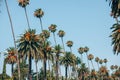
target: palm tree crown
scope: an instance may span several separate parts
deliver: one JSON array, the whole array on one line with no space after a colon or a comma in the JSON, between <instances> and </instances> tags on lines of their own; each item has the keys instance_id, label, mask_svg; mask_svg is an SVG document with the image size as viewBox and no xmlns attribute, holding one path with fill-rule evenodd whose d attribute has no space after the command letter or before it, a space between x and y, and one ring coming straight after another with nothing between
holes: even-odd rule
<instances>
[{"instance_id":1,"label":"palm tree crown","mask_svg":"<svg viewBox=\"0 0 120 80\"><path fill-rule=\"evenodd\" d=\"M25 7L29 4L29 0L18 0L19 4L19 6L24 7Z\"/></svg>"},{"instance_id":2,"label":"palm tree crown","mask_svg":"<svg viewBox=\"0 0 120 80\"><path fill-rule=\"evenodd\" d=\"M34 16L38 18L39 18L43 17L44 13L41 8L37 9L36 10L34 13Z\"/></svg>"}]
</instances>

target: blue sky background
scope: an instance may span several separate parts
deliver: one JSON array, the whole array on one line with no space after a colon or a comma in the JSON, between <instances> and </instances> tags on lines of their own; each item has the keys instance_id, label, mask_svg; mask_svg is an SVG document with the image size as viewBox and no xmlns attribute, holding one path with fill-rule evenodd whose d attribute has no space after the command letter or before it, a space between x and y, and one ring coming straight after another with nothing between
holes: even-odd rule
<instances>
[{"instance_id":1,"label":"blue sky background","mask_svg":"<svg viewBox=\"0 0 120 80\"><path fill-rule=\"evenodd\" d=\"M102 59L107 58L109 62L108 63L108 67L113 64L113 65L118 64L116 65L120 65L118 62L120 57L118 54L118 56L113 54L111 43L111 39L109 36L111 33L110 27L115 23L114 19L111 17L110 16L110 8L108 3L104 0L91 0L93 1L87 0L41 0L30 0L30 5L27 6L28 16L30 23L31 28L36 29L37 33L39 33L41 32L39 22L39 20L33 16L34 11L39 8L43 8L42 9L44 12L45 13L42 19L44 29L48 29L48 28L51 24L55 24L59 27L57 27L57 31L59 31L61 29L65 31L66 33L65 38L64 36L64 41L66 44L66 41L71 40L75 43L74 44L72 48L75 55L80 57L80 56L77 50L78 50L79 47L83 47L88 46L89 48L90 49L88 53L90 53L94 55L94 57L98 57ZM4 0L2 0L2 3L0 7L1 12L0 15L0 38L1 36L0 43L0 52L5 52L6 49L12 46L14 46L13 43L12 33L11 32L10 25L7 12L5 6ZM22 34L27 28L27 23L26 21L24 9L19 6L17 0L7 0L14 27L16 39L18 39L20 34ZM1 54L0 61L0 73L2 73L3 59L2 55ZM10 76L11 65L7 65L7 71ZM54 46L54 43L52 33L50 39L52 45ZM60 38L56 35L57 41L60 45L61 43ZM69 47L65 47L67 51L69 51ZM86 62L86 56L84 56L84 62ZM93 64L96 66L96 63Z\"/></svg>"}]
</instances>

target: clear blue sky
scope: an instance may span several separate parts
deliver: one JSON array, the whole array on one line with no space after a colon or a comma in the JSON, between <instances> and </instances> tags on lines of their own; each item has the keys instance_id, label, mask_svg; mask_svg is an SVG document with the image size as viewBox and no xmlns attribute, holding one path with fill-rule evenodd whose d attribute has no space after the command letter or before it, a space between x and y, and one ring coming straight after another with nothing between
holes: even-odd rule
<instances>
[{"instance_id":1,"label":"clear blue sky","mask_svg":"<svg viewBox=\"0 0 120 80\"><path fill-rule=\"evenodd\" d=\"M45 14L44 13L43 19L42 17L44 29L48 29L48 28L51 24L55 24L59 27L56 28L59 30L61 29L65 31L66 33L65 37L64 38L64 42L68 41L66 40L72 40L74 43L72 50L73 48L73 53L77 55L75 56L80 56L77 51L78 48L88 46L90 49L88 53L90 53L94 55L96 57L98 57L102 59L107 58L109 62L108 63L108 67L113 64L114 65L116 64L120 66L120 65L118 62L120 57L119 55L117 56L113 54L112 49L111 42L111 38L108 36L112 33L111 32L110 28L115 21L114 20L109 14L110 14L110 8L108 3L103 0L91 0L93 1L85 0L39 0L31 0L30 3L31 4L27 6L28 15L30 23L31 28L36 29L38 34L41 30L40 29L39 20L34 17L33 14L35 10L35 9L42 8ZM13 46L13 40L9 21L7 12L5 6L4 0L3 0L1 5L0 8L1 11L0 16L0 38L1 36L0 43L0 52L5 52L5 48L6 49L9 47ZM18 4L17 0L6 0L8 1L8 5L10 10L10 14L11 14L14 27L15 33L16 38L18 39L20 34L21 34L27 29L27 25L25 17L24 9L18 6ZM3 58L1 54L0 61L0 74L2 71ZM10 73L10 67L11 66L7 65L7 71L9 75ZM61 43L60 38L56 36L58 43L62 44ZM52 44L53 46L54 44L53 39L51 36L50 40ZM66 51L70 49L66 47ZM84 55L84 60L86 60L86 58ZM96 66L96 63L93 64Z\"/></svg>"}]
</instances>

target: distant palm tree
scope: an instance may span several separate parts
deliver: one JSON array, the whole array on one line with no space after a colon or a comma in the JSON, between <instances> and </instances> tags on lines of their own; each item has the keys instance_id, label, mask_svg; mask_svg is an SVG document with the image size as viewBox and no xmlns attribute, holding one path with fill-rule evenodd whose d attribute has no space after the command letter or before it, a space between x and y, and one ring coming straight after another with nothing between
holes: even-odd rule
<instances>
[{"instance_id":1,"label":"distant palm tree","mask_svg":"<svg viewBox=\"0 0 120 80\"><path fill-rule=\"evenodd\" d=\"M103 62L102 58L101 60L100 58L99 63L102 67Z\"/></svg>"},{"instance_id":2,"label":"distant palm tree","mask_svg":"<svg viewBox=\"0 0 120 80\"><path fill-rule=\"evenodd\" d=\"M95 57L91 54L88 55L88 60L90 60L92 65L93 69L95 69L92 61L94 58Z\"/></svg>"},{"instance_id":3,"label":"distant palm tree","mask_svg":"<svg viewBox=\"0 0 120 80\"><path fill-rule=\"evenodd\" d=\"M74 56L71 52L66 52L64 56L60 59L60 64L64 65L65 67L65 75L66 79L64 80L67 80L68 75L66 74L68 74L67 69L68 71L68 66L74 65L75 63L76 58Z\"/></svg>"},{"instance_id":4,"label":"distant palm tree","mask_svg":"<svg viewBox=\"0 0 120 80\"><path fill-rule=\"evenodd\" d=\"M111 26L112 32L112 34L110 36L112 39L113 50L114 54L117 54L117 56L120 52L120 45L119 47L120 43L120 36L119 38L120 34L120 24L113 24L112 28Z\"/></svg>"},{"instance_id":5,"label":"distant palm tree","mask_svg":"<svg viewBox=\"0 0 120 80\"><path fill-rule=\"evenodd\" d=\"M43 27L41 18L43 17L44 13L42 10L43 9L38 8L40 9L36 9L35 13L34 11L34 16L38 18L39 18L41 27L41 31L43 31Z\"/></svg>"},{"instance_id":6,"label":"distant palm tree","mask_svg":"<svg viewBox=\"0 0 120 80\"><path fill-rule=\"evenodd\" d=\"M71 48L73 45L73 41L67 41L66 45L67 43L67 45L70 49L70 50L72 54L72 48Z\"/></svg>"},{"instance_id":7,"label":"distant palm tree","mask_svg":"<svg viewBox=\"0 0 120 80\"><path fill-rule=\"evenodd\" d=\"M54 47L54 52L56 56L56 80L60 79L59 78L59 74L58 70L59 66L59 57L62 52L63 54L61 46L59 44Z\"/></svg>"},{"instance_id":8,"label":"distant palm tree","mask_svg":"<svg viewBox=\"0 0 120 80\"><path fill-rule=\"evenodd\" d=\"M98 58L100 57L96 57L95 60L96 63L97 61L98 70L99 68L99 63L98 63L100 59Z\"/></svg>"},{"instance_id":9,"label":"distant palm tree","mask_svg":"<svg viewBox=\"0 0 120 80\"><path fill-rule=\"evenodd\" d=\"M18 54L16 42L15 35L13 27L13 25L10 13L8 6L7 1L5 0L5 3L8 15L10 21L11 29L12 34L14 43L15 50L17 57L18 58L19 58L19 56ZM20 77L21 73L20 75L20 70L19 59L18 60L17 58L18 71L19 80L21 80Z\"/></svg>"},{"instance_id":10,"label":"distant palm tree","mask_svg":"<svg viewBox=\"0 0 120 80\"><path fill-rule=\"evenodd\" d=\"M64 51L65 53L65 48L63 38L65 36L65 32L63 30L59 30L58 34L61 39Z\"/></svg>"},{"instance_id":11,"label":"distant palm tree","mask_svg":"<svg viewBox=\"0 0 120 80\"><path fill-rule=\"evenodd\" d=\"M23 7L25 12L26 17L28 26L28 29L30 29L30 26L28 17L26 7L29 3L29 0L18 0L19 6Z\"/></svg>"},{"instance_id":12,"label":"distant palm tree","mask_svg":"<svg viewBox=\"0 0 120 80\"><path fill-rule=\"evenodd\" d=\"M84 52L84 48L82 47L81 46L78 50L79 54L81 54L81 61L83 61L83 56L82 55Z\"/></svg>"},{"instance_id":13,"label":"distant palm tree","mask_svg":"<svg viewBox=\"0 0 120 80\"><path fill-rule=\"evenodd\" d=\"M108 60L106 58L102 61L105 63L106 68L107 68L107 64Z\"/></svg>"},{"instance_id":14,"label":"distant palm tree","mask_svg":"<svg viewBox=\"0 0 120 80\"><path fill-rule=\"evenodd\" d=\"M11 47L7 49L7 52L8 54L6 58L6 63L11 64L11 71L13 77L13 71L14 65L17 61L17 57L15 52L15 48L13 47Z\"/></svg>"},{"instance_id":15,"label":"distant palm tree","mask_svg":"<svg viewBox=\"0 0 120 80\"><path fill-rule=\"evenodd\" d=\"M53 24L52 24L47 28L49 28L49 32L50 30L53 34L55 45L57 45L56 38L55 37L55 33L57 29L56 30L57 25Z\"/></svg>"},{"instance_id":16,"label":"distant palm tree","mask_svg":"<svg viewBox=\"0 0 120 80\"><path fill-rule=\"evenodd\" d=\"M31 69L32 61L32 57L33 57L39 53L40 51L40 41L39 43L40 37L35 33L37 32L33 29L29 29L29 30L25 32L21 37L20 35L20 39L18 41L18 51L23 58L24 56L28 57L29 67L29 77L27 77L31 80L32 79L31 72L32 67Z\"/></svg>"}]
</instances>

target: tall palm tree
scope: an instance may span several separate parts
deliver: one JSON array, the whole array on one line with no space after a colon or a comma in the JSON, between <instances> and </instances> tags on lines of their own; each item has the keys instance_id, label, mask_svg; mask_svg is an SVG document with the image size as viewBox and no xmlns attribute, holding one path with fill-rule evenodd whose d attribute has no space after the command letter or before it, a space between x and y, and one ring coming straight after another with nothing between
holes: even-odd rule
<instances>
[{"instance_id":1,"label":"tall palm tree","mask_svg":"<svg viewBox=\"0 0 120 80\"><path fill-rule=\"evenodd\" d=\"M15 52L15 48L13 47L11 47L7 49L8 56L6 58L6 63L11 64L11 71L13 77L13 69L14 65L17 61L17 57Z\"/></svg>"},{"instance_id":2,"label":"tall palm tree","mask_svg":"<svg viewBox=\"0 0 120 80\"><path fill-rule=\"evenodd\" d=\"M27 21L28 27L29 30L30 28L30 26L28 17L26 7L29 3L29 0L18 0L19 6L22 6L20 7L24 8L25 13Z\"/></svg>"},{"instance_id":3,"label":"tall palm tree","mask_svg":"<svg viewBox=\"0 0 120 80\"><path fill-rule=\"evenodd\" d=\"M62 58L61 56L60 63L61 64L65 66L65 73L66 79L64 80L67 80L68 74L67 76L68 72L67 74L68 66L74 65L75 63L76 58L75 58L71 52L66 52L64 56Z\"/></svg>"},{"instance_id":4,"label":"tall palm tree","mask_svg":"<svg viewBox=\"0 0 120 80\"><path fill-rule=\"evenodd\" d=\"M100 58L99 63L102 67L103 62L102 58L101 60Z\"/></svg>"},{"instance_id":5,"label":"tall palm tree","mask_svg":"<svg viewBox=\"0 0 120 80\"><path fill-rule=\"evenodd\" d=\"M66 45L67 43L67 45L70 49L70 50L72 54L72 48L71 48L73 45L73 41L67 41Z\"/></svg>"},{"instance_id":6,"label":"tall palm tree","mask_svg":"<svg viewBox=\"0 0 120 80\"><path fill-rule=\"evenodd\" d=\"M114 24L111 28L112 30L112 34L110 36L112 39L113 50L114 54L117 54L117 56L120 52L120 45L119 47L120 43L120 24Z\"/></svg>"},{"instance_id":7,"label":"tall palm tree","mask_svg":"<svg viewBox=\"0 0 120 80\"><path fill-rule=\"evenodd\" d=\"M43 31L43 27L41 18L43 17L44 13L41 8L37 9L36 9L34 13L34 16L38 18L39 18L41 27L41 31Z\"/></svg>"},{"instance_id":8,"label":"tall palm tree","mask_svg":"<svg viewBox=\"0 0 120 80\"><path fill-rule=\"evenodd\" d=\"M18 58L19 58L18 52L17 49L16 42L15 35L13 27L13 25L10 13L8 6L7 1L5 0L5 3L8 15L10 22L12 34L14 43L15 50L17 57ZM18 60L17 58L18 71L19 80L20 80L20 70L19 59Z\"/></svg>"},{"instance_id":9,"label":"tall palm tree","mask_svg":"<svg viewBox=\"0 0 120 80\"><path fill-rule=\"evenodd\" d=\"M39 40L40 40L39 36L37 35L35 30L34 29L30 29L28 30L22 35L21 35L19 40L18 41L18 51L20 54L20 56L25 57L23 56L28 57L29 67L29 77L27 77L31 80L32 79L31 72L32 67L31 69L32 61L32 57L33 57L39 53L40 51L40 44Z\"/></svg>"},{"instance_id":10,"label":"tall palm tree","mask_svg":"<svg viewBox=\"0 0 120 80\"><path fill-rule=\"evenodd\" d=\"M88 53L89 49L86 45L84 48L84 52L86 53L86 58L87 56L88 57ZM87 60L89 71L90 69L90 67L88 59L87 57Z\"/></svg>"},{"instance_id":11,"label":"tall palm tree","mask_svg":"<svg viewBox=\"0 0 120 80\"><path fill-rule=\"evenodd\" d=\"M78 51L81 56L81 61L83 61L83 55L82 55L84 52L84 48L82 47L81 46L78 50Z\"/></svg>"},{"instance_id":12,"label":"tall palm tree","mask_svg":"<svg viewBox=\"0 0 120 80\"><path fill-rule=\"evenodd\" d=\"M100 59L98 58L100 57L96 57L95 60L96 63L97 61L98 70L99 68L99 63L98 63Z\"/></svg>"},{"instance_id":13,"label":"tall palm tree","mask_svg":"<svg viewBox=\"0 0 120 80\"><path fill-rule=\"evenodd\" d=\"M59 57L61 53L63 53L61 49L62 49L60 45L59 44L54 47L54 52L56 55L56 80L58 80L59 76L58 67L59 69Z\"/></svg>"},{"instance_id":14,"label":"tall palm tree","mask_svg":"<svg viewBox=\"0 0 120 80\"><path fill-rule=\"evenodd\" d=\"M92 61L94 58L95 57L91 54L88 55L88 60L90 60L92 65L93 69L95 69Z\"/></svg>"},{"instance_id":15,"label":"tall palm tree","mask_svg":"<svg viewBox=\"0 0 120 80\"><path fill-rule=\"evenodd\" d=\"M65 32L63 30L59 30L58 34L61 39L64 51L65 53L65 48L63 38L65 36Z\"/></svg>"},{"instance_id":16,"label":"tall palm tree","mask_svg":"<svg viewBox=\"0 0 120 80\"><path fill-rule=\"evenodd\" d=\"M107 68L107 64L108 60L106 58L102 61L105 63L106 68Z\"/></svg>"},{"instance_id":17,"label":"tall palm tree","mask_svg":"<svg viewBox=\"0 0 120 80\"><path fill-rule=\"evenodd\" d=\"M48 27L49 31L51 31L53 34L55 45L57 45L56 38L55 37L55 33L57 29L56 30L57 25L53 24L52 24Z\"/></svg>"}]
</instances>

